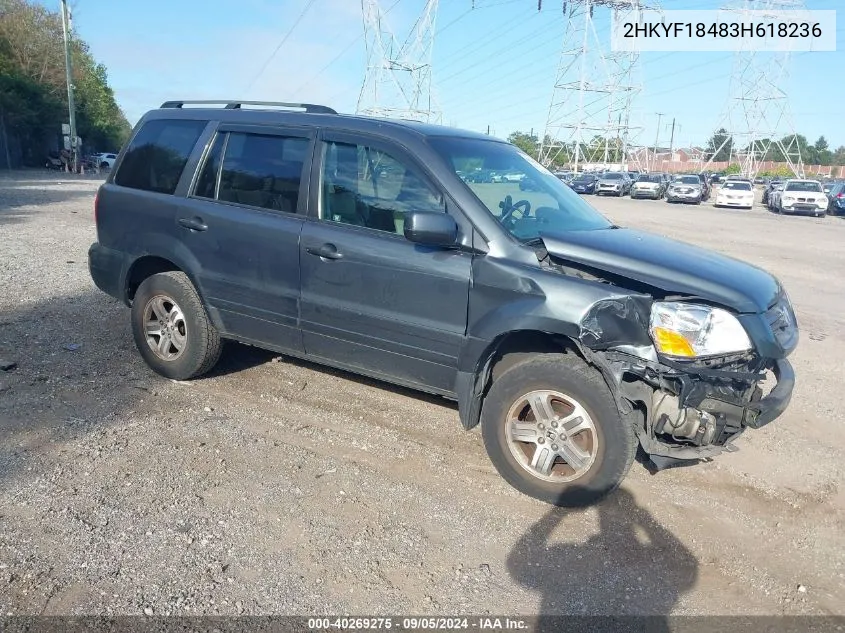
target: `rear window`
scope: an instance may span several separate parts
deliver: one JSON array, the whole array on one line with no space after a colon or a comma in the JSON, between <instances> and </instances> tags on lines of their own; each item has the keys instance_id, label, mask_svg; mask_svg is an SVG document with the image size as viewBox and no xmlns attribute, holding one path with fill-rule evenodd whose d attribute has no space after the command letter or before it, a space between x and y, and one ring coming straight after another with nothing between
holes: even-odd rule
<instances>
[{"instance_id":1,"label":"rear window","mask_svg":"<svg viewBox=\"0 0 845 633\"><path fill-rule=\"evenodd\" d=\"M207 122L202 120L177 120L157 119L146 122L132 140L124 156L114 180L116 184L125 187L168 194L173 194L192 150Z\"/></svg>"}]
</instances>

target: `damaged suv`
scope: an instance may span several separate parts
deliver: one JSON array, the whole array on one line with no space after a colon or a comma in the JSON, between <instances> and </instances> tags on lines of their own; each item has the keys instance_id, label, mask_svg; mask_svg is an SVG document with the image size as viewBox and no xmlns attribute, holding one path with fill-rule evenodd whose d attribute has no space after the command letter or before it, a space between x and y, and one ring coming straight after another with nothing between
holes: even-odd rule
<instances>
[{"instance_id":1,"label":"damaged suv","mask_svg":"<svg viewBox=\"0 0 845 633\"><path fill-rule=\"evenodd\" d=\"M612 224L549 171L512 145L480 134L422 124L338 115L327 107L296 104L205 103L168 102L142 118L94 202L98 241L89 248L89 269L98 288L130 305L132 333L141 356L159 374L183 381L210 371L221 353L221 339L231 339L454 399L465 430L480 424L487 453L504 479L524 493L555 505L590 503L620 485L640 445L658 468L734 450L739 435L772 422L787 408L795 378L787 358L798 342L797 322L785 290L773 276L753 266L692 246ZM479 170L516 175L500 182L464 181L459 175ZM524 178L535 184L529 191L519 187Z\"/></svg>"}]
</instances>

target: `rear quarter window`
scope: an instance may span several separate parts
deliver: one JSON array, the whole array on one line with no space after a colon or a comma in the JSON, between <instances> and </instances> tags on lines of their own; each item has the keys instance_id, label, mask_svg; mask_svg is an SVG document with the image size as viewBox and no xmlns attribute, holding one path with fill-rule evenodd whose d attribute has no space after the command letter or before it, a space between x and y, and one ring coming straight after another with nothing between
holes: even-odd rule
<instances>
[{"instance_id":1,"label":"rear quarter window","mask_svg":"<svg viewBox=\"0 0 845 633\"><path fill-rule=\"evenodd\" d=\"M208 122L203 120L178 120L156 119L145 123L133 138L124 156L114 180L115 184L125 187L168 194L173 194L189 157L197 140Z\"/></svg>"}]
</instances>

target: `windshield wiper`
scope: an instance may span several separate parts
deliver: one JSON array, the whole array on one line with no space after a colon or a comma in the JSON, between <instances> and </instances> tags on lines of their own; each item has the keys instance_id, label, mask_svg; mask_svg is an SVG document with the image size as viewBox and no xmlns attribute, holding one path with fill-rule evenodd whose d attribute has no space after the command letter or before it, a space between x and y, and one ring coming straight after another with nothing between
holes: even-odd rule
<instances>
[{"instance_id":1,"label":"windshield wiper","mask_svg":"<svg viewBox=\"0 0 845 633\"><path fill-rule=\"evenodd\" d=\"M544 242L542 237L538 236L521 241L524 245L533 247L538 246L544 246Z\"/></svg>"}]
</instances>

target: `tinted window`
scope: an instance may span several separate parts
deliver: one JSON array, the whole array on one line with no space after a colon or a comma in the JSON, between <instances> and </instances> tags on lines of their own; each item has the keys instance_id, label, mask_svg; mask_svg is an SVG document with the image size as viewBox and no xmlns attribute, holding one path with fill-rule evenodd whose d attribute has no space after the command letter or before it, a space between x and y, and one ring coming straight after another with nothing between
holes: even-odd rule
<instances>
[{"instance_id":1,"label":"tinted window","mask_svg":"<svg viewBox=\"0 0 845 633\"><path fill-rule=\"evenodd\" d=\"M195 120L166 120L160 119L146 122L132 140L122 161L114 181L118 185L131 188L170 194L174 192L193 147L208 122Z\"/></svg>"},{"instance_id":2,"label":"tinted window","mask_svg":"<svg viewBox=\"0 0 845 633\"><path fill-rule=\"evenodd\" d=\"M607 180L619 180L623 179L623 175L619 173L607 173L602 176L602 179Z\"/></svg>"},{"instance_id":3,"label":"tinted window","mask_svg":"<svg viewBox=\"0 0 845 633\"><path fill-rule=\"evenodd\" d=\"M229 133L225 148L218 194L218 200L290 213L296 213L301 177L310 142L307 138L235 133Z\"/></svg>"},{"instance_id":4,"label":"tinted window","mask_svg":"<svg viewBox=\"0 0 845 633\"><path fill-rule=\"evenodd\" d=\"M194 195L212 199L216 198L219 169L226 138L226 134L218 134L206 158L200 173L195 190Z\"/></svg>"},{"instance_id":5,"label":"tinted window","mask_svg":"<svg viewBox=\"0 0 845 633\"><path fill-rule=\"evenodd\" d=\"M406 211L446 212L443 198L428 186L414 169L386 153L366 146L329 142L324 145L321 185L320 215L323 219L395 233L404 234L404 220Z\"/></svg>"},{"instance_id":6,"label":"tinted window","mask_svg":"<svg viewBox=\"0 0 845 633\"><path fill-rule=\"evenodd\" d=\"M696 176L683 176L675 179L675 183L679 182L685 184L700 184L700 179Z\"/></svg>"}]
</instances>

